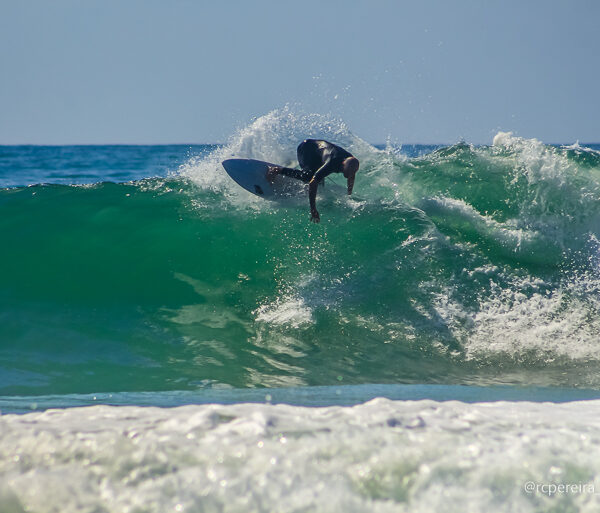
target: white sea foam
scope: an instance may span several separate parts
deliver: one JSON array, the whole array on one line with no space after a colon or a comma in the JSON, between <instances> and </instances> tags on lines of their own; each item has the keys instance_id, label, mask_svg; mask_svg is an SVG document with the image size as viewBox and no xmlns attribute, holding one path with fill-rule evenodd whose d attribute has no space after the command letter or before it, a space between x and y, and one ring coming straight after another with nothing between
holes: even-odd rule
<instances>
[{"instance_id":1,"label":"white sea foam","mask_svg":"<svg viewBox=\"0 0 600 513\"><path fill-rule=\"evenodd\" d=\"M302 298L295 298L285 297L287 298L277 300L272 303L259 307L255 312L257 321L265 322L274 325L285 325L295 327L312 323L312 310L307 306Z\"/></svg>"},{"instance_id":2,"label":"white sea foam","mask_svg":"<svg viewBox=\"0 0 600 513\"><path fill-rule=\"evenodd\" d=\"M186 406L173 409L99 406L0 417L0 510L6 513L33 511L40 513L94 511L132 513L260 511L385 512L519 512L555 510L591 512L599 509L600 466L596 450L600 441L600 400L562 404L505 402L470 404L455 402L375 400L353 407L312 408L258 404ZM577 485L568 492L550 494L544 485Z\"/></svg>"},{"instance_id":3,"label":"white sea foam","mask_svg":"<svg viewBox=\"0 0 600 513\"><path fill-rule=\"evenodd\" d=\"M502 287L493 285L488 296L479 298L477 308L467 308L456 300L451 290L439 295L435 303L435 311L446 323L451 332L462 344L467 358L477 358L503 354L517 360L527 355L535 355L539 362L551 362L557 357L584 361L600 359L600 345L597 337L600 332L600 305L599 296L600 284L596 278L584 275L549 289L543 281L535 278L515 278L512 284ZM490 276L492 284L500 272L497 268Z\"/></svg>"}]
</instances>

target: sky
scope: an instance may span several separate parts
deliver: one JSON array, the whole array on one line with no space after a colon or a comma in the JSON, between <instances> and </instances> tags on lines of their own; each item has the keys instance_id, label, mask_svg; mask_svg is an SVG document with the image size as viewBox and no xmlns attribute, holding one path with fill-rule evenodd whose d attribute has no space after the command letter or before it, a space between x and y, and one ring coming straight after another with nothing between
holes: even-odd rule
<instances>
[{"instance_id":1,"label":"sky","mask_svg":"<svg viewBox=\"0 0 600 513\"><path fill-rule=\"evenodd\" d=\"M517 0L489 1L311 0L0 0L0 144L124 144L221 143L254 119L288 104L300 112L329 114L342 119L355 134L372 143L452 143L462 140L476 144L490 144L497 131L512 131L517 135L550 143L600 142L600 65L600 2L596 0Z\"/></svg>"}]
</instances>

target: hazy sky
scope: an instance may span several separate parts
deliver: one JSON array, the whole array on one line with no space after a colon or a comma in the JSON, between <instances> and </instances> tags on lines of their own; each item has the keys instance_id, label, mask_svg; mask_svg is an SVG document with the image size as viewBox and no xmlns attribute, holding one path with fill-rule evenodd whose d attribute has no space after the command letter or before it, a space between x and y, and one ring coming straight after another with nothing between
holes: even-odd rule
<instances>
[{"instance_id":1,"label":"hazy sky","mask_svg":"<svg viewBox=\"0 0 600 513\"><path fill-rule=\"evenodd\" d=\"M498 129L549 142L600 142L600 0L411 1L245 0L0 0L0 144L137 143L187 143L220 142L251 120L288 103L306 112L329 113L341 117L354 133L371 142L422 143L451 143L461 139L475 143L490 143Z\"/></svg>"}]
</instances>

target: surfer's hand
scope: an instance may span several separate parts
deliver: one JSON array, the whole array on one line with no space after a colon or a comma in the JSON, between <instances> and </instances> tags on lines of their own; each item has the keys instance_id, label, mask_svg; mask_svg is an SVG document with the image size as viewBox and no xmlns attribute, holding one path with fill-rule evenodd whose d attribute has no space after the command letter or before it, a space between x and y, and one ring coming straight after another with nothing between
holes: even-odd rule
<instances>
[{"instance_id":1,"label":"surfer's hand","mask_svg":"<svg viewBox=\"0 0 600 513\"><path fill-rule=\"evenodd\" d=\"M317 210L316 209L311 211L311 221L315 223L319 223L320 221L320 216Z\"/></svg>"}]
</instances>

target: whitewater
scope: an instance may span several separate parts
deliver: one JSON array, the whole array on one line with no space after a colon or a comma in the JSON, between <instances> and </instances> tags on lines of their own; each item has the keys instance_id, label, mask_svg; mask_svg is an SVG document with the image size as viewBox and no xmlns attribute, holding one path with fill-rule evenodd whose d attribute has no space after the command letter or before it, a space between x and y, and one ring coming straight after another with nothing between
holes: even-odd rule
<instances>
[{"instance_id":1,"label":"whitewater","mask_svg":"<svg viewBox=\"0 0 600 513\"><path fill-rule=\"evenodd\" d=\"M259 118L222 144L187 147L0 147L0 270L0 512L326 511L597 511L600 389L600 147L593 144L552 145L500 131L488 145L458 144L432 147L373 146L357 136L340 119L282 108ZM325 138L348 149L362 162L352 197L341 194L334 175L319 192L320 225L311 224L306 197L272 204L246 192L229 179L219 163L229 157L253 158L294 167L297 143L306 138Z\"/></svg>"}]
</instances>

